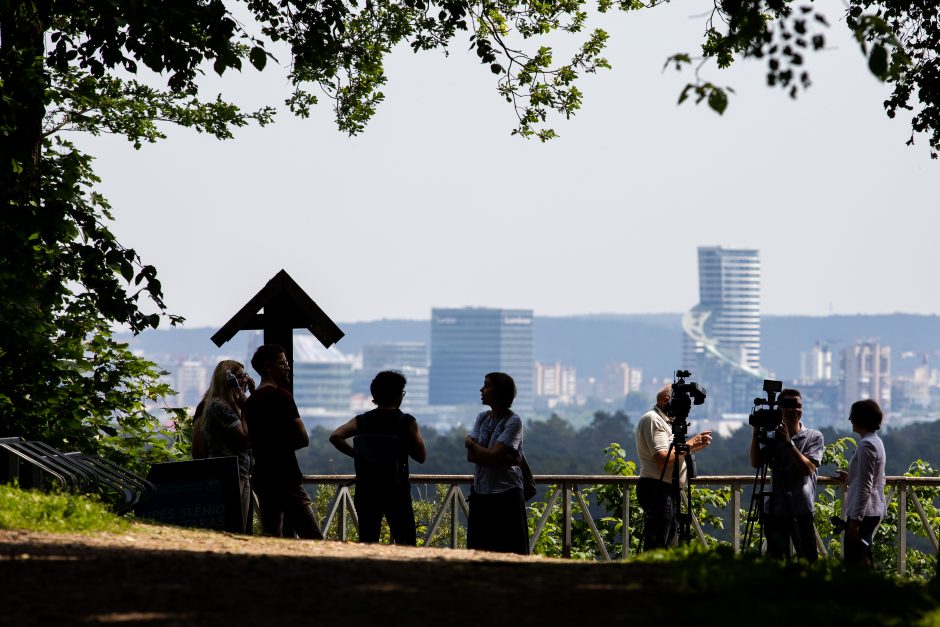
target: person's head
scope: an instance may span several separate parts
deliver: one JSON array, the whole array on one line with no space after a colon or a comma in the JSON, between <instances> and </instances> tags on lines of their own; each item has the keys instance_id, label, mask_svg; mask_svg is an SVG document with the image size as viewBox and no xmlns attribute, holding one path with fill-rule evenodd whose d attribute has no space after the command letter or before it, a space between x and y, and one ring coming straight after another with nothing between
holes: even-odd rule
<instances>
[{"instance_id":1,"label":"person's head","mask_svg":"<svg viewBox=\"0 0 940 627\"><path fill-rule=\"evenodd\" d=\"M510 375L500 372L492 372L485 375L483 387L481 389L481 397L482 403L491 407L497 407L505 409L510 408L515 398L517 392L514 380Z\"/></svg>"},{"instance_id":2,"label":"person's head","mask_svg":"<svg viewBox=\"0 0 940 627\"><path fill-rule=\"evenodd\" d=\"M852 424L855 431L861 433L866 433L880 429L883 419L883 413L879 405L875 400L870 399L866 399L855 402L851 407L849 419Z\"/></svg>"},{"instance_id":3,"label":"person's head","mask_svg":"<svg viewBox=\"0 0 940 627\"><path fill-rule=\"evenodd\" d=\"M261 377L270 379L279 385L286 385L290 379L290 367L284 350L280 345L274 344L263 344L257 348L251 360L251 364Z\"/></svg>"},{"instance_id":4,"label":"person's head","mask_svg":"<svg viewBox=\"0 0 940 627\"><path fill-rule=\"evenodd\" d=\"M663 409L666 404L669 400L671 395L671 384L667 384L657 393L656 400L656 406Z\"/></svg>"},{"instance_id":5,"label":"person's head","mask_svg":"<svg viewBox=\"0 0 940 627\"><path fill-rule=\"evenodd\" d=\"M783 420L789 425L794 425L800 422L802 415L802 396L798 389L786 388L779 393L778 400Z\"/></svg>"},{"instance_id":6,"label":"person's head","mask_svg":"<svg viewBox=\"0 0 940 627\"><path fill-rule=\"evenodd\" d=\"M232 376L239 387L244 387L247 374L242 363L232 360L223 360L218 363L211 376L208 389L204 398L207 402L213 400L220 400L235 408L234 391L235 387L232 381Z\"/></svg>"},{"instance_id":7,"label":"person's head","mask_svg":"<svg viewBox=\"0 0 940 627\"><path fill-rule=\"evenodd\" d=\"M397 371L388 370L380 372L375 376L371 383L370 388L373 398L373 402L380 407L399 407L403 399L405 388L407 381L404 375Z\"/></svg>"}]
</instances>

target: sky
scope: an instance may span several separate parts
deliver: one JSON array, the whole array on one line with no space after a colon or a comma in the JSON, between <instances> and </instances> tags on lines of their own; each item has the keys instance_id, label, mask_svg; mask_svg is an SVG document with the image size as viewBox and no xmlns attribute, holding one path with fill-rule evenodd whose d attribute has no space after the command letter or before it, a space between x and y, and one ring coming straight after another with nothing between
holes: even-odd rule
<instances>
[{"instance_id":1,"label":"sky","mask_svg":"<svg viewBox=\"0 0 940 627\"><path fill-rule=\"evenodd\" d=\"M511 136L516 114L496 93L495 78L458 39L449 56L398 49L387 61L386 99L362 135L351 138L337 130L326 98L307 121L282 110L274 126L238 130L234 140L220 141L186 129L167 129L169 140L137 150L117 137L82 138L81 145L95 155L101 190L113 205L115 234L159 270L169 310L187 318L186 326L220 326L282 268L335 320L349 322L393 318L427 319L432 307L477 306L527 308L542 316L685 311L698 301L697 246L722 245L760 249L763 267L762 310L768 314L940 313L940 290L933 289L940 251L934 240L940 185L940 163L930 160L924 136L908 148L909 123L886 118L881 104L890 92L870 74L858 47L841 22L841 3L816 3L830 18L827 50L807 56L814 85L796 100L766 86L762 61L741 62L727 71L705 66L706 78L736 91L724 116L676 99L691 75L662 69L668 55L699 49L705 19L700 2L672 3L639 13L609 15L599 24L612 35L606 54L614 69L583 78L584 106L574 118L551 120L561 137L546 144ZM219 93L247 108L282 103L290 88L282 68L206 79L204 95Z\"/></svg>"}]
</instances>

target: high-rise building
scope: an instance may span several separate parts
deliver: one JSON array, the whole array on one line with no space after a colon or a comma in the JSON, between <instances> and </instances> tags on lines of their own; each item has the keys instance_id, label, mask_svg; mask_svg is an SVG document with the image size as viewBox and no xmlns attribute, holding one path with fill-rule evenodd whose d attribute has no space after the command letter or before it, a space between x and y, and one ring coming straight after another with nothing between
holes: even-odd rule
<instances>
[{"instance_id":1,"label":"high-rise building","mask_svg":"<svg viewBox=\"0 0 940 627\"><path fill-rule=\"evenodd\" d=\"M383 343L367 344L363 346L363 369L377 372L384 369L393 369L397 366L427 367L429 362L428 347L424 342L381 342Z\"/></svg>"},{"instance_id":2,"label":"high-rise building","mask_svg":"<svg viewBox=\"0 0 940 627\"><path fill-rule=\"evenodd\" d=\"M760 367L760 259L758 250L719 247L698 248L700 302L683 317L683 361L686 368L692 370L696 380L707 386L712 409L724 413L746 413L760 389L760 379L764 377Z\"/></svg>"},{"instance_id":3,"label":"high-rise building","mask_svg":"<svg viewBox=\"0 0 940 627\"><path fill-rule=\"evenodd\" d=\"M866 399L874 399L887 412L891 407L891 347L881 346L876 340L858 342L842 351L843 395L843 413L846 413L855 401Z\"/></svg>"},{"instance_id":4,"label":"high-rise building","mask_svg":"<svg viewBox=\"0 0 940 627\"><path fill-rule=\"evenodd\" d=\"M177 403L182 406L188 406L192 407L198 404L207 390L209 373L208 369L201 361L187 360L179 364L176 371L175 389L177 393Z\"/></svg>"},{"instance_id":5,"label":"high-rise building","mask_svg":"<svg viewBox=\"0 0 940 627\"><path fill-rule=\"evenodd\" d=\"M642 381L642 372L639 368L631 367L628 363L622 362L604 365L603 390L602 394L605 399L612 400L620 399L632 392L639 391Z\"/></svg>"},{"instance_id":6,"label":"high-rise building","mask_svg":"<svg viewBox=\"0 0 940 627\"><path fill-rule=\"evenodd\" d=\"M576 380L577 376L575 367L562 365L560 362L550 363L535 362L535 396L557 399L563 403L569 403L573 401L577 393Z\"/></svg>"},{"instance_id":7,"label":"high-rise building","mask_svg":"<svg viewBox=\"0 0 940 627\"><path fill-rule=\"evenodd\" d=\"M801 353L801 381L809 382L824 381L828 381L832 379L832 353L828 346L816 343L809 353Z\"/></svg>"},{"instance_id":8,"label":"high-rise building","mask_svg":"<svg viewBox=\"0 0 940 627\"><path fill-rule=\"evenodd\" d=\"M485 374L494 371L505 372L514 378L517 389L517 396L513 407L521 411L530 411L534 405L534 342L532 310L515 309L463 308L450 309L432 309L431 339L430 404L437 405L476 404L480 402L479 390Z\"/></svg>"}]
</instances>

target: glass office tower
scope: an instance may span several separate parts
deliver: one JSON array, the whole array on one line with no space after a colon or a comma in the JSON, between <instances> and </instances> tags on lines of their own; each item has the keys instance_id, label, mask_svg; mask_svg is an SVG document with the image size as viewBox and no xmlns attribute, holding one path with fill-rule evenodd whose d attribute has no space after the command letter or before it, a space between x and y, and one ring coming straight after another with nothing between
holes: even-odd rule
<instances>
[{"instance_id":1,"label":"glass office tower","mask_svg":"<svg viewBox=\"0 0 940 627\"><path fill-rule=\"evenodd\" d=\"M442 309L436 308L432 310L431 342L430 404L438 405L480 404L480 386L485 374L494 371L506 372L515 379L518 394L513 407L519 412L531 412L534 402L534 342L532 310L473 308Z\"/></svg>"}]
</instances>

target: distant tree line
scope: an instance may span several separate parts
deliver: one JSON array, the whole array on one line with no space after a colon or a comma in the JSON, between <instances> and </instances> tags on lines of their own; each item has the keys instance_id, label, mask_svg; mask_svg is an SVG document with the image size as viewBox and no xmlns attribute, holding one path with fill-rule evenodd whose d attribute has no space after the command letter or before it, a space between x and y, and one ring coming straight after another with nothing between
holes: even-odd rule
<instances>
[{"instance_id":1,"label":"distant tree line","mask_svg":"<svg viewBox=\"0 0 940 627\"><path fill-rule=\"evenodd\" d=\"M528 421L525 433L525 451L535 474L604 474L605 448L613 442L621 444L625 450L627 459L636 462L635 441L635 422L623 411L608 412L597 411L589 424L579 429L555 414L545 421ZM903 475L915 460L922 459L934 467L940 466L940 421L915 424L881 433L888 457L886 471L888 475ZM424 474L469 474L472 469L466 458L463 442L466 430L457 428L444 432L429 429L423 433L427 445L428 457L424 465L412 464L412 472ZM753 474L746 455L752 430L746 425L727 438L714 438L712 446L697 455L697 470L700 475ZM352 459L339 453L328 441L330 431L322 426L311 430L310 447L297 452L303 471L310 474L353 474ZM822 431L827 443L851 434L825 427ZM830 474L831 469L823 467L822 474Z\"/></svg>"}]
</instances>

